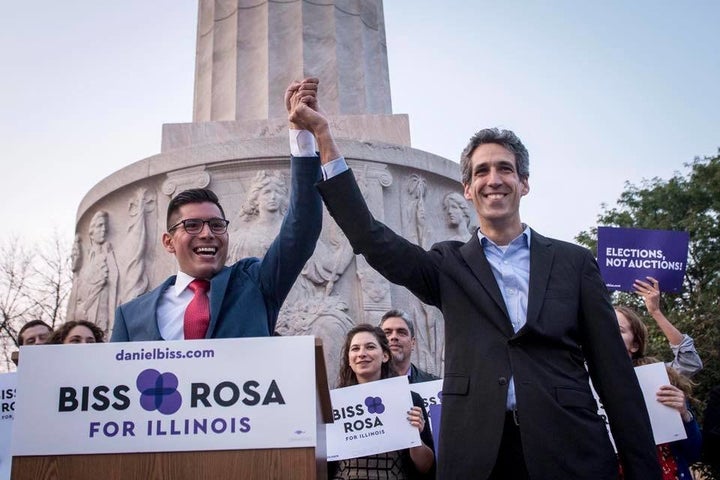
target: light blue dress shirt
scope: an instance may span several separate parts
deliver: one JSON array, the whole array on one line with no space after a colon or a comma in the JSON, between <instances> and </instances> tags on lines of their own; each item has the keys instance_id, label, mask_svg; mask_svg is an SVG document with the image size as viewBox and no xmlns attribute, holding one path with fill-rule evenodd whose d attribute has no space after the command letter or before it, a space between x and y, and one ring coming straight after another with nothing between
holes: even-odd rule
<instances>
[{"instance_id":1,"label":"light blue dress shirt","mask_svg":"<svg viewBox=\"0 0 720 480\"><path fill-rule=\"evenodd\" d=\"M514 332L517 333L525 324L527 320L527 313L530 267L530 245L531 229L526 225L523 232L506 246L498 246L478 230L478 235L486 256L503 297ZM506 405L507 410L516 410L516 403L514 379L511 375L508 390L508 395Z\"/></svg>"}]
</instances>

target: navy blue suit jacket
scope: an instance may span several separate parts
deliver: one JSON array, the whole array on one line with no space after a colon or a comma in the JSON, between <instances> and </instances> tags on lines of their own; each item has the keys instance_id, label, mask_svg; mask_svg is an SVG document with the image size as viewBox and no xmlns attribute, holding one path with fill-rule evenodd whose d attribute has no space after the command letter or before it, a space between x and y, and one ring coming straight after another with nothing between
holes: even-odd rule
<instances>
[{"instance_id":1,"label":"navy blue suit jacket","mask_svg":"<svg viewBox=\"0 0 720 480\"><path fill-rule=\"evenodd\" d=\"M322 203L314 185L321 177L319 157L291 158L291 186L289 207L279 233L263 258L245 258L230 266L224 268L211 279L210 300L210 321L206 338L227 338L268 336L273 333L280 309L302 268L313 252L322 227ZM111 342L162 340L157 323L157 306L164 291L175 282L175 276L171 276L155 289L117 308Z\"/></svg>"}]
</instances>

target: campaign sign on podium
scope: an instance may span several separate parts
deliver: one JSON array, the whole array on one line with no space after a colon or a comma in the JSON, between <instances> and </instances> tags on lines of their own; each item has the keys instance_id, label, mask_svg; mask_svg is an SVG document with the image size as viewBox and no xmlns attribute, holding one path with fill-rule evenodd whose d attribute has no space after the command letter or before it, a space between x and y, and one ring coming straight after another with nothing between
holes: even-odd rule
<instances>
[{"instance_id":1,"label":"campaign sign on podium","mask_svg":"<svg viewBox=\"0 0 720 480\"><path fill-rule=\"evenodd\" d=\"M22 349L18 377L18 401L14 420L12 451L14 456L136 452L155 452L313 447L316 443L314 360L314 337L286 337L119 343L80 345L49 345ZM291 364L280 364L278 359L291 359Z\"/></svg>"}]
</instances>

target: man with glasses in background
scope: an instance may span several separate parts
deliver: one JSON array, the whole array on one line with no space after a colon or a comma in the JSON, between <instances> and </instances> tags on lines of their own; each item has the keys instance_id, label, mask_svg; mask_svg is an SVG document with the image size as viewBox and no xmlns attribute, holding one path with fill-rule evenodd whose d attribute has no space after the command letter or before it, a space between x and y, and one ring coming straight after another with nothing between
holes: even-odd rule
<instances>
[{"instance_id":1,"label":"man with glasses in background","mask_svg":"<svg viewBox=\"0 0 720 480\"><path fill-rule=\"evenodd\" d=\"M313 185L321 178L320 161L316 153L313 135L290 124L291 170L291 188L289 207L279 232L263 258L244 258L230 266L225 266L228 252L228 221L215 193L207 189L192 189L181 192L169 202L167 213L167 230L162 237L163 248L176 257L179 271L153 290L117 308L111 342L269 336L273 334L280 309L303 266L312 254L321 229L322 209L320 197ZM285 100L287 104L313 101L317 90L317 79L305 80L301 87L288 88Z\"/></svg>"}]
</instances>

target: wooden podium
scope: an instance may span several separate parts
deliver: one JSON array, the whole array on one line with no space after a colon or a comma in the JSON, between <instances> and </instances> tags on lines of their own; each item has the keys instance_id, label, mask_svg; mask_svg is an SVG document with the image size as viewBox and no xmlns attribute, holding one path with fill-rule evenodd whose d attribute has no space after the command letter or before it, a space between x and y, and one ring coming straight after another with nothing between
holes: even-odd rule
<instances>
[{"instance_id":1,"label":"wooden podium","mask_svg":"<svg viewBox=\"0 0 720 480\"><path fill-rule=\"evenodd\" d=\"M327 469L325 443L325 424L332 423L332 412L322 345L322 340L315 338L315 377L317 397L316 447L210 451L132 453L75 455L29 456L15 456L12 461L12 480L23 480L56 479L63 480L194 480L198 479L219 480L255 479L302 480L327 479Z\"/></svg>"}]
</instances>

